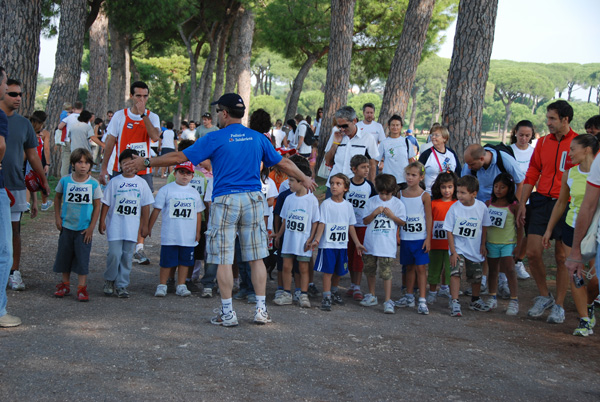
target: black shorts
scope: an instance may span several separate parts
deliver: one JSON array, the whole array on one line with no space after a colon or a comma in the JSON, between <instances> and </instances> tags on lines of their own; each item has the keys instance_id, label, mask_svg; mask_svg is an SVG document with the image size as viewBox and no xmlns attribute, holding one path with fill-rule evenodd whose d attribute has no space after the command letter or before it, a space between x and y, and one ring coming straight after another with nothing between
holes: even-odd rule
<instances>
[{"instance_id":1,"label":"black shorts","mask_svg":"<svg viewBox=\"0 0 600 402\"><path fill-rule=\"evenodd\" d=\"M563 225L561 236L562 236L562 243L570 248L572 248L573 242L574 232L574 228L570 226L565 222Z\"/></svg>"},{"instance_id":2,"label":"black shorts","mask_svg":"<svg viewBox=\"0 0 600 402\"><path fill-rule=\"evenodd\" d=\"M552 212L554 206L557 200L543 195L536 192L531 194L527 207L526 222L526 234L543 236L547 228ZM551 239L562 241L562 231L568 209L567 207L552 232Z\"/></svg>"}]
</instances>

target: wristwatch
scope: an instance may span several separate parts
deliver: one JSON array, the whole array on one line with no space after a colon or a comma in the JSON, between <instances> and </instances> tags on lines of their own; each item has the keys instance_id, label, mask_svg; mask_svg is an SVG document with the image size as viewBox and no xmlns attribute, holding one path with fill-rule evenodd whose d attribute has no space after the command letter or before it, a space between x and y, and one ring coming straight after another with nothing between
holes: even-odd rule
<instances>
[{"instance_id":1,"label":"wristwatch","mask_svg":"<svg viewBox=\"0 0 600 402\"><path fill-rule=\"evenodd\" d=\"M150 167L150 160L149 158L145 158L144 161L144 165L146 168Z\"/></svg>"},{"instance_id":2,"label":"wristwatch","mask_svg":"<svg viewBox=\"0 0 600 402\"><path fill-rule=\"evenodd\" d=\"M141 113L140 118L142 118L146 116L145 111L145 109L142 114Z\"/></svg>"}]
</instances>

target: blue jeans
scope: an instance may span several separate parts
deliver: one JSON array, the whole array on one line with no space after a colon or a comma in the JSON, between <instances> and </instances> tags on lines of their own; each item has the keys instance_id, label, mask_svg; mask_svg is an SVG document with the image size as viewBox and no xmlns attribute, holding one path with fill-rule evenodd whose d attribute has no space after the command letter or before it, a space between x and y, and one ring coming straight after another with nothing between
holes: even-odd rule
<instances>
[{"instance_id":1,"label":"blue jeans","mask_svg":"<svg viewBox=\"0 0 600 402\"><path fill-rule=\"evenodd\" d=\"M11 221L10 202L6 191L3 187L0 191L0 317L6 315L7 298L6 289L10 272L13 262L12 231Z\"/></svg>"},{"instance_id":2,"label":"blue jeans","mask_svg":"<svg viewBox=\"0 0 600 402\"><path fill-rule=\"evenodd\" d=\"M132 267L132 259L136 243L135 241L119 240L112 241L108 241L108 252L106 260L106 269L104 273L104 279L110 281L114 281L117 288L127 288L130 283L130 275Z\"/></svg>"},{"instance_id":3,"label":"blue jeans","mask_svg":"<svg viewBox=\"0 0 600 402\"><path fill-rule=\"evenodd\" d=\"M236 261L238 266L240 281L240 290L245 290L247 294L255 294L251 278L251 270L250 266L248 262L243 262L241 258L241 247L240 243L239 238L236 238L235 245L235 253Z\"/></svg>"},{"instance_id":4,"label":"blue jeans","mask_svg":"<svg viewBox=\"0 0 600 402\"><path fill-rule=\"evenodd\" d=\"M214 286L218 265L216 264L208 264L205 260L204 264L204 268L205 272L200 281L203 286L203 287L212 289Z\"/></svg>"}]
</instances>

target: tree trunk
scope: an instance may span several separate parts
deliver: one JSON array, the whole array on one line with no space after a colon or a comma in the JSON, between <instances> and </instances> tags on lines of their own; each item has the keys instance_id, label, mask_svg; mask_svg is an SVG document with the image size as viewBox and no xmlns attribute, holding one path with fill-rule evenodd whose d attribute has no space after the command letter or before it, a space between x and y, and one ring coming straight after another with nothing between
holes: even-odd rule
<instances>
[{"instance_id":1,"label":"tree trunk","mask_svg":"<svg viewBox=\"0 0 600 402\"><path fill-rule=\"evenodd\" d=\"M416 75L417 68L421 58L422 51L426 38L427 31L435 4L435 0L410 0L408 6L401 35L390 69L389 75L385 87L381 109L379 116L379 122L386 128L388 119L394 114L404 116L407 109L410 94Z\"/></svg>"},{"instance_id":2,"label":"tree trunk","mask_svg":"<svg viewBox=\"0 0 600 402\"><path fill-rule=\"evenodd\" d=\"M417 100L418 92L419 91L415 90L411 92L412 104L411 113L409 121L409 129L413 131L414 133L414 127L416 118L417 108Z\"/></svg>"},{"instance_id":3,"label":"tree trunk","mask_svg":"<svg viewBox=\"0 0 600 402\"><path fill-rule=\"evenodd\" d=\"M177 111L173 118L173 123L175 128L178 129L180 126L183 107L183 102L186 90L186 83L182 83L178 85L179 91L179 98L177 107Z\"/></svg>"},{"instance_id":4,"label":"tree trunk","mask_svg":"<svg viewBox=\"0 0 600 402\"><path fill-rule=\"evenodd\" d=\"M0 15L2 20L0 24L0 64L4 67L9 78L17 78L23 83L21 88L23 93L21 106L18 113L22 115L29 115L34 111L37 82L40 49L41 15L41 0L20 1L16 0L0 0Z\"/></svg>"},{"instance_id":5,"label":"tree trunk","mask_svg":"<svg viewBox=\"0 0 600 402\"><path fill-rule=\"evenodd\" d=\"M494 37L495 24L498 6L498 0L462 0L459 5L457 24L452 57L449 72L443 109L443 123L448 129L450 133L449 146L453 148L460 157L468 145L475 143L480 143L480 134L486 85L489 73L490 59Z\"/></svg>"},{"instance_id":6,"label":"tree trunk","mask_svg":"<svg viewBox=\"0 0 600 402\"><path fill-rule=\"evenodd\" d=\"M229 38L233 17L230 17L229 21L225 27L220 39L219 43L219 47L217 59L216 70L215 85L213 97L213 101L217 101L223 93L224 80L225 70L225 59L227 43ZM211 112L214 116L216 113L216 105L211 106Z\"/></svg>"},{"instance_id":7,"label":"tree trunk","mask_svg":"<svg viewBox=\"0 0 600 402\"><path fill-rule=\"evenodd\" d=\"M438 101L438 106L435 117L435 122L439 122L440 116L442 109L443 95L444 89L445 88L441 87L439 92Z\"/></svg>"},{"instance_id":8,"label":"tree trunk","mask_svg":"<svg viewBox=\"0 0 600 402\"><path fill-rule=\"evenodd\" d=\"M129 36L119 32L113 24L109 20L109 29L111 49L110 57L111 65L111 77L109 85L108 100L108 109L114 112L125 107L129 94L130 79L129 58Z\"/></svg>"},{"instance_id":9,"label":"tree trunk","mask_svg":"<svg viewBox=\"0 0 600 402\"><path fill-rule=\"evenodd\" d=\"M320 54L314 53L309 54L307 60L305 61L294 79L291 91L289 95L289 99L284 122L292 118L293 119L296 114L300 95L302 90L303 84L311 68L319 59L326 52L321 52Z\"/></svg>"},{"instance_id":10,"label":"tree trunk","mask_svg":"<svg viewBox=\"0 0 600 402\"><path fill-rule=\"evenodd\" d=\"M210 52L206 60L205 65L201 79L202 83L202 95L201 95L199 112L194 120L200 120L200 118L205 112L209 111L211 100L211 94L214 70L217 57L222 29L222 25L216 30L214 39L210 43Z\"/></svg>"},{"instance_id":11,"label":"tree trunk","mask_svg":"<svg viewBox=\"0 0 600 402\"><path fill-rule=\"evenodd\" d=\"M505 105L505 112L506 114L503 128L502 133L501 142L503 143L505 142L505 138L508 128L509 123L512 113L511 106L512 102L510 99Z\"/></svg>"},{"instance_id":12,"label":"tree trunk","mask_svg":"<svg viewBox=\"0 0 600 402\"><path fill-rule=\"evenodd\" d=\"M246 107L246 112L242 120L242 124L247 125L249 118L250 103L251 83L251 54L254 31L255 23L254 15L251 9L245 8L240 10L241 14L241 19L239 41L239 46L238 81L238 93L243 100Z\"/></svg>"},{"instance_id":13,"label":"tree trunk","mask_svg":"<svg viewBox=\"0 0 600 402\"><path fill-rule=\"evenodd\" d=\"M328 59L322 124L320 129L318 153L316 166L320 166L324 156L324 150L331 134L332 122L335 113L338 109L346 104L349 83L351 63L354 11L356 0L331 0L330 45Z\"/></svg>"},{"instance_id":14,"label":"tree trunk","mask_svg":"<svg viewBox=\"0 0 600 402\"><path fill-rule=\"evenodd\" d=\"M83 53L84 38L86 29L87 7L87 0L63 0L61 4L61 12L57 50L55 58L55 70L48 98L46 111L48 115L48 121L46 125L52 131L58 124L63 102L68 101L74 102L78 96L79 83L81 79L81 65ZM60 151L52 154L52 175L57 176L60 169ZM54 145L54 139L51 135L51 149Z\"/></svg>"},{"instance_id":15,"label":"tree trunk","mask_svg":"<svg viewBox=\"0 0 600 402\"><path fill-rule=\"evenodd\" d=\"M186 36L183 30L183 23L178 26L179 33L186 47L187 54L190 61L190 111L193 111L199 108L198 106L199 100L199 92L197 86L197 59L195 54L192 48L192 44L191 39L195 33L200 28L199 26L188 36ZM197 46L203 46L199 42Z\"/></svg>"},{"instance_id":16,"label":"tree trunk","mask_svg":"<svg viewBox=\"0 0 600 402\"><path fill-rule=\"evenodd\" d=\"M239 60L240 29L243 16L241 11L239 11L235 19L231 35L231 40L229 46L229 53L227 59L227 65L225 77L225 84L224 93L230 93L235 92L238 80L239 70L238 68Z\"/></svg>"},{"instance_id":17,"label":"tree trunk","mask_svg":"<svg viewBox=\"0 0 600 402\"><path fill-rule=\"evenodd\" d=\"M593 85L591 85L589 89L588 98L587 103L590 103L592 91L593 89Z\"/></svg>"},{"instance_id":18,"label":"tree trunk","mask_svg":"<svg viewBox=\"0 0 600 402\"><path fill-rule=\"evenodd\" d=\"M101 10L89 31L90 39L90 61L89 88L86 108L92 112L98 117L104 119L107 111L108 93L108 16Z\"/></svg>"}]
</instances>

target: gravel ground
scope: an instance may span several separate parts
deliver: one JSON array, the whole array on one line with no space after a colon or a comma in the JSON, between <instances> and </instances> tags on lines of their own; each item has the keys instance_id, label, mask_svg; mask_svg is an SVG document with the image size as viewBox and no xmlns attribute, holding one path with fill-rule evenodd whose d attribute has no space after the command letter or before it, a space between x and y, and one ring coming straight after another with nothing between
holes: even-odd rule
<instances>
[{"instance_id":1,"label":"gravel ground","mask_svg":"<svg viewBox=\"0 0 600 402\"><path fill-rule=\"evenodd\" d=\"M434 400L600 400L600 336L581 338L570 335L577 323L573 302L568 302L566 323L552 326L544 321L525 318L536 291L534 280L520 281L521 310L517 318L503 315L508 301L500 301L498 310L489 314L467 310L468 298L462 298L463 318L450 318L445 299L430 308L430 316L417 315L416 309L397 310L395 315L383 315L381 305L365 309L347 297L345 306L335 306L329 313L318 310L319 300L314 300L312 309L272 305L275 282L268 282L268 304L274 323L261 327L251 324L253 306L241 301L233 302L241 325L235 328L221 328L208 323L220 299L201 299L197 294L185 299L170 294L162 299L152 297L158 280L159 237L149 239L146 250L152 265L133 267L130 300L103 297L102 278L107 248L106 237L95 234L89 274L90 303L79 303L73 297L53 298L54 285L60 280L52 271L58 236L51 211L34 220L24 219L22 272L28 290L21 292L8 291L8 311L22 318L23 326L0 330L1 357L0 362L0 400L6 400L204 400L402 400L418 397ZM394 297L400 297L400 266L394 268ZM378 297L382 301L382 286L378 282ZM350 285L346 276L340 286Z\"/></svg>"}]
</instances>

